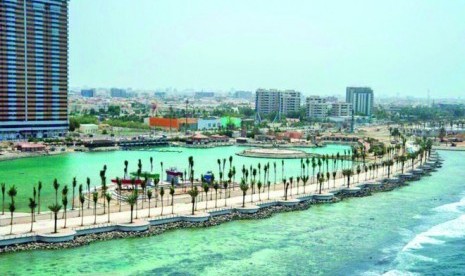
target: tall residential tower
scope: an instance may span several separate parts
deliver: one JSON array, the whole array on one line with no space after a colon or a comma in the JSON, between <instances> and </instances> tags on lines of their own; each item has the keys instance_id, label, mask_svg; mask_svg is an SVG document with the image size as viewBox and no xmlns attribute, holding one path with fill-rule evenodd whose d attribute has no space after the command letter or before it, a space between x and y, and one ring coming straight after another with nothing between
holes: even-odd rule
<instances>
[{"instance_id":1,"label":"tall residential tower","mask_svg":"<svg viewBox=\"0 0 465 276\"><path fill-rule=\"evenodd\" d=\"M352 104L353 112L354 110L355 115L371 116L373 111L374 99L373 90L368 87L346 87L346 102Z\"/></svg>"},{"instance_id":2,"label":"tall residential tower","mask_svg":"<svg viewBox=\"0 0 465 276\"><path fill-rule=\"evenodd\" d=\"M64 135L68 128L67 98L68 92L68 0L0 0L0 140L13 139L22 139L30 137L51 137Z\"/></svg>"},{"instance_id":3,"label":"tall residential tower","mask_svg":"<svg viewBox=\"0 0 465 276\"><path fill-rule=\"evenodd\" d=\"M273 89L268 90L264 89L259 89L256 91L255 106L255 111L260 117L275 113L277 115L281 118L281 115L286 115L291 112L295 112L299 111L301 104L301 93L297 91L293 90L286 90L284 91Z\"/></svg>"}]
</instances>

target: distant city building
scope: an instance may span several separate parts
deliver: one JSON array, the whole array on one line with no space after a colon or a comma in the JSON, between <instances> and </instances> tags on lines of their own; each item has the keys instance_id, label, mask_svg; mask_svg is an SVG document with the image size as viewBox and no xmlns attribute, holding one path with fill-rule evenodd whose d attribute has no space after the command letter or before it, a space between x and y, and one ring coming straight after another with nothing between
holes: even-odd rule
<instances>
[{"instance_id":1,"label":"distant city building","mask_svg":"<svg viewBox=\"0 0 465 276\"><path fill-rule=\"evenodd\" d=\"M79 130L81 133L88 134L96 134L99 129L98 125L94 124L81 124L79 128Z\"/></svg>"},{"instance_id":2,"label":"distant city building","mask_svg":"<svg viewBox=\"0 0 465 276\"><path fill-rule=\"evenodd\" d=\"M216 95L215 94L214 92L195 92L195 98L199 99L204 98L212 98Z\"/></svg>"},{"instance_id":3,"label":"distant city building","mask_svg":"<svg viewBox=\"0 0 465 276\"><path fill-rule=\"evenodd\" d=\"M155 98L160 99L165 99L166 97L166 92L155 92L154 95Z\"/></svg>"},{"instance_id":4,"label":"distant city building","mask_svg":"<svg viewBox=\"0 0 465 276\"><path fill-rule=\"evenodd\" d=\"M329 109L325 99L318 96L311 96L306 98L306 114L308 118L323 118L327 117Z\"/></svg>"},{"instance_id":5,"label":"distant city building","mask_svg":"<svg viewBox=\"0 0 465 276\"><path fill-rule=\"evenodd\" d=\"M111 97L126 98L128 97L128 94L126 90L124 89L115 88L111 88L110 91L110 95Z\"/></svg>"},{"instance_id":6,"label":"distant city building","mask_svg":"<svg viewBox=\"0 0 465 276\"><path fill-rule=\"evenodd\" d=\"M368 87L346 87L346 102L351 103L355 113L357 115L371 116L372 112L373 112L374 100L373 90Z\"/></svg>"},{"instance_id":7,"label":"distant city building","mask_svg":"<svg viewBox=\"0 0 465 276\"><path fill-rule=\"evenodd\" d=\"M279 116L287 114L291 112L295 112L299 111L301 103L301 93L297 91L291 90L279 91L281 90L272 89L268 90L264 89L259 89L256 91L255 106L255 111L261 116L270 114L276 112Z\"/></svg>"},{"instance_id":8,"label":"distant city building","mask_svg":"<svg viewBox=\"0 0 465 276\"><path fill-rule=\"evenodd\" d=\"M197 129L202 131L204 130L208 130L219 129L221 126L221 120L218 118L214 117L211 117L207 118L199 118L197 122Z\"/></svg>"},{"instance_id":9,"label":"distant city building","mask_svg":"<svg viewBox=\"0 0 465 276\"><path fill-rule=\"evenodd\" d=\"M253 96L253 93L249 91L235 91L234 96L234 98L238 99L251 100L252 100Z\"/></svg>"},{"instance_id":10,"label":"distant city building","mask_svg":"<svg viewBox=\"0 0 465 276\"><path fill-rule=\"evenodd\" d=\"M338 98L334 96L329 96L324 98L327 103L329 103L338 102Z\"/></svg>"},{"instance_id":11,"label":"distant city building","mask_svg":"<svg viewBox=\"0 0 465 276\"><path fill-rule=\"evenodd\" d=\"M81 91L81 95L82 97L86 97L91 98L89 97L94 97L96 96L96 92L95 89L82 89Z\"/></svg>"},{"instance_id":12,"label":"distant city building","mask_svg":"<svg viewBox=\"0 0 465 276\"><path fill-rule=\"evenodd\" d=\"M280 101L279 99L280 105L279 114L282 115L286 115L290 113L291 112L297 112L300 110L301 104L301 100L302 98L301 93L293 90L287 90L280 93Z\"/></svg>"},{"instance_id":13,"label":"distant city building","mask_svg":"<svg viewBox=\"0 0 465 276\"><path fill-rule=\"evenodd\" d=\"M344 117L351 116L352 114L352 104L350 103L342 102L338 102L336 103L332 103L331 116L338 117Z\"/></svg>"},{"instance_id":14,"label":"distant city building","mask_svg":"<svg viewBox=\"0 0 465 276\"><path fill-rule=\"evenodd\" d=\"M68 0L0 0L0 140L7 140L22 139L32 137L42 138L47 137L63 136L68 129Z\"/></svg>"}]
</instances>

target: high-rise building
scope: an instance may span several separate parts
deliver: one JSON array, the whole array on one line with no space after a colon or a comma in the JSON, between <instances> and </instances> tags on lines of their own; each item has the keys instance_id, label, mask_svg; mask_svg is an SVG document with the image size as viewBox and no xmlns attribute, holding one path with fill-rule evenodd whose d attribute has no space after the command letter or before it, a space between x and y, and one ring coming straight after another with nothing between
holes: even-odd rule
<instances>
[{"instance_id":1,"label":"high-rise building","mask_svg":"<svg viewBox=\"0 0 465 276\"><path fill-rule=\"evenodd\" d=\"M306 98L306 114L308 118L323 118L327 117L328 113L328 104L325 99L318 96L310 96Z\"/></svg>"},{"instance_id":2,"label":"high-rise building","mask_svg":"<svg viewBox=\"0 0 465 276\"><path fill-rule=\"evenodd\" d=\"M158 99L162 100L166 98L166 92L156 91L158 92L154 92L154 97Z\"/></svg>"},{"instance_id":3,"label":"high-rise building","mask_svg":"<svg viewBox=\"0 0 465 276\"><path fill-rule=\"evenodd\" d=\"M91 97L95 97L96 95L95 89L82 89L81 92L81 96L84 97L90 98Z\"/></svg>"},{"instance_id":4,"label":"high-rise building","mask_svg":"<svg viewBox=\"0 0 465 276\"><path fill-rule=\"evenodd\" d=\"M288 90L282 91L274 89L267 90L265 89L259 89L256 91L255 104L255 111L261 116L270 114L276 112L277 115L285 115L290 112L294 112L299 111L300 107L301 97L301 93L297 91L292 90Z\"/></svg>"},{"instance_id":5,"label":"high-rise building","mask_svg":"<svg viewBox=\"0 0 465 276\"><path fill-rule=\"evenodd\" d=\"M212 98L216 95L215 94L214 92L205 92L201 91L203 92L195 92L195 96L193 96L197 99L206 98Z\"/></svg>"},{"instance_id":6,"label":"high-rise building","mask_svg":"<svg viewBox=\"0 0 465 276\"><path fill-rule=\"evenodd\" d=\"M111 97L126 98L128 97L128 94L126 90L124 89L115 88L111 88L110 91L110 95Z\"/></svg>"},{"instance_id":7,"label":"high-rise building","mask_svg":"<svg viewBox=\"0 0 465 276\"><path fill-rule=\"evenodd\" d=\"M352 105L351 103L341 102L335 102L337 103L332 103L331 116L338 117L344 117L351 116L352 114Z\"/></svg>"},{"instance_id":8,"label":"high-rise building","mask_svg":"<svg viewBox=\"0 0 465 276\"><path fill-rule=\"evenodd\" d=\"M280 93L280 97L279 101L280 105L279 112L280 115L286 115L290 113L291 112L297 112L300 110L301 104L301 93L294 90L285 90Z\"/></svg>"},{"instance_id":9,"label":"high-rise building","mask_svg":"<svg viewBox=\"0 0 465 276\"><path fill-rule=\"evenodd\" d=\"M374 98L373 90L368 87L346 87L346 102L352 104L352 107L356 115L371 116L373 110Z\"/></svg>"},{"instance_id":10,"label":"high-rise building","mask_svg":"<svg viewBox=\"0 0 465 276\"><path fill-rule=\"evenodd\" d=\"M22 139L30 137L47 137L62 136L67 132L68 124L67 100L68 96L68 0L0 0L0 140L15 139Z\"/></svg>"},{"instance_id":11,"label":"high-rise building","mask_svg":"<svg viewBox=\"0 0 465 276\"><path fill-rule=\"evenodd\" d=\"M250 91L235 91L233 96L237 99L252 100L253 98L253 93Z\"/></svg>"}]
</instances>

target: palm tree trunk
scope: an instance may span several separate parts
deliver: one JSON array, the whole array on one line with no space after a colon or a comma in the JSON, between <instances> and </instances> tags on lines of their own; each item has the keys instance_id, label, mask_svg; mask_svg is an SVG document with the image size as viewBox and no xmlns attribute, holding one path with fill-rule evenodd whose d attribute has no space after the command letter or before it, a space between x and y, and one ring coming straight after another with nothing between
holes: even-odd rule
<instances>
[{"instance_id":1,"label":"palm tree trunk","mask_svg":"<svg viewBox=\"0 0 465 276\"><path fill-rule=\"evenodd\" d=\"M31 210L31 227L30 232L33 232L33 228L34 216L34 212L35 211Z\"/></svg>"},{"instance_id":2,"label":"palm tree trunk","mask_svg":"<svg viewBox=\"0 0 465 276\"><path fill-rule=\"evenodd\" d=\"M130 220L131 225L133 222L133 205L131 205L131 209Z\"/></svg>"},{"instance_id":3,"label":"palm tree trunk","mask_svg":"<svg viewBox=\"0 0 465 276\"><path fill-rule=\"evenodd\" d=\"M83 211L84 213L83 209L84 211L84 206L82 203L81 208L81 214L82 212L81 221L81 226L83 226L83 222L84 216Z\"/></svg>"},{"instance_id":4,"label":"palm tree trunk","mask_svg":"<svg viewBox=\"0 0 465 276\"><path fill-rule=\"evenodd\" d=\"M54 233L57 233L57 217L58 213L56 212L55 211L54 218Z\"/></svg>"}]
</instances>

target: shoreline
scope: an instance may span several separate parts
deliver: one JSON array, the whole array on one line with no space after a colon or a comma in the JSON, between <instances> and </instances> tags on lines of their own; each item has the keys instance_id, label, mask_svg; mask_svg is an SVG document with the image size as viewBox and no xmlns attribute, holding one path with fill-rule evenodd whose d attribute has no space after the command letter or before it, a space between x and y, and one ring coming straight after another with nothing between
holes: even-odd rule
<instances>
[{"instance_id":1,"label":"shoreline","mask_svg":"<svg viewBox=\"0 0 465 276\"><path fill-rule=\"evenodd\" d=\"M215 215L210 215L207 221L199 222L191 222L183 221L169 222L156 225L149 225L148 230L139 232L123 232L115 230L106 232L88 234L77 236L71 241L57 243L33 242L11 245L0 247L0 254L34 250L52 250L73 248L87 245L94 242L111 240L115 239L145 237L153 236L177 229L213 227L231 221L255 219L264 219L272 217L275 214L287 212L307 210L313 205L336 203L345 199L370 196L374 193L384 192L388 192L407 185L412 182L418 181L421 177L417 180L392 182L386 181L381 181L379 186L359 185L360 189L355 192L340 190L334 194L334 198L329 202L319 202L312 198L304 200L293 206L279 205L281 204L272 205L268 205L263 200L263 206L259 206L258 212L251 214L245 214L233 209L231 213ZM429 172L421 176L430 176Z\"/></svg>"}]
</instances>

